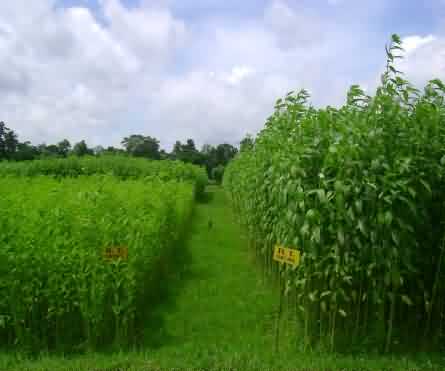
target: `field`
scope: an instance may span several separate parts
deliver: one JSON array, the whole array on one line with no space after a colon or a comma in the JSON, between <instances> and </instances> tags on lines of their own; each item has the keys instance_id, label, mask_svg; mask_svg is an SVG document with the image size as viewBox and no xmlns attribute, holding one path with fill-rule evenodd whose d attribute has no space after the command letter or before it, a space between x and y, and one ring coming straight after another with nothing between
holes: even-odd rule
<instances>
[{"instance_id":1,"label":"field","mask_svg":"<svg viewBox=\"0 0 445 371\"><path fill-rule=\"evenodd\" d=\"M93 350L104 345L124 346L137 343L139 336L137 325L150 313L144 306L155 293L158 280L162 279L161 272L183 236L191 215L195 198L201 192L206 178L200 169L178 163L155 163L126 159L110 159L58 160L2 165L3 178L0 182L0 239L2 246L0 253L0 287L3 294L0 300L0 340L6 347L14 345L33 352L45 349L58 351Z\"/></svg>"},{"instance_id":2,"label":"field","mask_svg":"<svg viewBox=\"0 0 445 371\"><path fill-rule=\"evenodd\" d=\"M245 145L225 169L223 186L208 185L204 168L176 161L140 159L116 156L89 157L0 163L0 370L54 370L269 369L312 369L433 370L445 368L445 273L443 267L445 244L445 85L434 79L421 92L403 78L394 65L401 43L395 35L387 51L387 67L375 96L369 96L357 86L350 87L344 107L315 108L309 104L307 91L292 92L277 101L274 112L256 138ZM278 263L277 247L296 258Z\"/></svg>"},{"instance_id":3,"label":"field","mask_svg":"<svg viewBox=\"0 0 445 371\"><path fill-rule=\"evenodd\" d=\"M86 370L127 370L216 369L248 370L267 369L296 369L325 370L329 369L356 370L437 370L443 366L443 357L439 354L415 351L412 355L396 354L384 356L366 349L348 354L329 353L314 349L303 350L302 329L295 333L298 325L283 318L280 328L279 351L275 350L276 321L279 303L275 285L267 277L263 277L263 271L255 264L256 258L247 245L247 237L235 221L235 217L228 206L228 200L222 188L212 186L207 192L207 201L196 205L187 239L171 260L171 268L166 278L167 284L161 289L160 302L151 317L156 321L140 323L140 328L145 333L146 339L143 345L135 349L117 352L109 351L70 355L63 355L43 352L34 359L21 352L0 354L0 369L15 371ZM211 219L214 224L210 230L208 224Z\"/></svg>"},{"instance_id":4,"label":"field","mask_svg":"<svg viewBox=\"0 0 445 371\"><path fill-rule=\"evenodd\" d=\"M282 297L287 296L303 326L306 348L316 345L331 351L369 348L384 352L394 350L443 347L445 343L445 275L443 263L445 244L445 190L444 186L445 166L445 87L440 80L432 80L422 92L413 87L393 66L400 48L400 40L395 35L387 52L387 68L375 97L367 96L357 85L350 88L345 106L338 108L316 109L307 104L308 94L304 91L288 95L277 102L276 109L257 138L253 148L244 152L230 165L225 177L225 186L230 192L238 215L248 231L252 246L262 258L266 267L280 277ZM279 267L272 261L273 249L278 243L301 253L301 263L296 269L289 265Z\"/></svg>"},{"instance_id":5,"label":"field","mask_svg":"<svg viewBox=\"0 0 445 371\"><path fill-rule=\"evenodd\" d=\"M192 182L197 196L202 193L207 182L207 176L203 170L195 166L178 161L165 160L161 161L148 161L144 159L119 156L104 156L97 158L89 156L83 157L53 158L36 161L18 162L2 162L0 168L0 177L9 176L20 176L31 177L39 175L51 176L56 178L85 176L94 175L110 175L122 180L135 179L142 179L147 180L154 179L163 181L174 180L188 182Z\"/></svg>"}]
</instances>

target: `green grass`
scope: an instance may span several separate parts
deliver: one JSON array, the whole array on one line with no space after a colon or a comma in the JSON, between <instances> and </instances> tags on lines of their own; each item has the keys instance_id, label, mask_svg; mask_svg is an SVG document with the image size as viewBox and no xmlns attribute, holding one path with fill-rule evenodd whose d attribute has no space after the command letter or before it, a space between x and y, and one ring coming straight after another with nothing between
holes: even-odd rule
<instances>
[{"instance_id":1,"label":"green grass","mask_svg":"<svg viewBox=\"0 0 445 371\"><path fill-rule=\"evenodd\" d=\"M223 191L216 187L210 187L208 201L197 205L187 244L178 248L178 253L171 269L170 277L165 280L164 295L154 317L150 320L151 326L146 328L146 345L141 349L129 352L113 353L93 353L69 358L42 355L38 360L30 360L19 354L0 354L0 370L148 370L182 368L205 368L209 369L234 368L241 370L252 369L386 369L438 369L443 368L439 362L443 361L438 355L418 354L407 357L397 356L360 355L350 356L323 353L318 351L302 352L300 337L295 334L296 323L284 321L281 333L279 353L275 353L275 316L277 309L278 299L270 282L262 280L262 272L255 263L242 232L236 223ZM209 220L214 225L209 229Z\"/></svg>"}]
</instances>

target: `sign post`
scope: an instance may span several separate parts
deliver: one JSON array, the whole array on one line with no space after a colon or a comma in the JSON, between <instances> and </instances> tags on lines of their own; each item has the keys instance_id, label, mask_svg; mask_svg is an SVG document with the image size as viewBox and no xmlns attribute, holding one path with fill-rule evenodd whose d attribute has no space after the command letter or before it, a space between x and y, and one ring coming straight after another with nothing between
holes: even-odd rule
<instances>
[{"instance_id":1,"label":"sign post","mask_svg":"<svg viewBox=\"0 0 445 371\"><path fill-rule=\"evenodd\" d=\"M294 266L292 267L297 267L300 263L301 254L299 250L287 248L283 246L279 245L276 245L274 249L273 259L281 263L285 263Z\"/></svg>"},{"instance_id":2,"label":"sign post","mask_svg":"<svg viewBox=\"0 0 445 371\"><path fill-rule=\"evenodd\" d=\"M290 265L295 268L300 264L301 254L299 250L287 248L281 245L276 245L274 248L273 259L278 262ZM282 309L282 304L284 293L285 288L282 282L281 273L279 277L280 289L279 306L276 324L275 343L275 351L278 352L279 348L279 337L280 321Z\"/></svg>"},{"instance_id":3,"label":"sign post","mask_svg":"<svg viewBox=\"0 0 445 371\"><path fill-rule=\"evenodd\" d=\"M115 260L120 259L127 260L128 258L128 247L120 246L112 246L114 247L109 247L105 248L105 250L103 254L104 258L108 260Z\"/></svg>"}]
</instances>

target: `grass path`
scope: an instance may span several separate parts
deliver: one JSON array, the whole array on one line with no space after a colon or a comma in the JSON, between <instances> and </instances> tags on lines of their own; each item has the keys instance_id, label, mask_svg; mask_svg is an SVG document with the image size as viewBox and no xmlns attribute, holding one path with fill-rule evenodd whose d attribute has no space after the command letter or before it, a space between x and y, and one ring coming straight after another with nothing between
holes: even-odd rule
<instances>
[{"instance_id":1,"label":"grass path","mask_svg":"<svg viewBox=\"0 0 445 371\"><path fill-rule=\"evenodd\" d=\"M179 368L210 369L235 368L240 370L257 369L332 369L336 368L351 369L439 369L424 355L403 359L377 356L335 356L315 352L303 353L285 333L280 339L281 345L279 355L274 352L274 323L273 314L277 309L277 293L268 283L262 282L261 272L254 263L248 250L246 241L231 211L223 191L216 187L209 187L209 202L197 204L187 243L178 253L169 277L163 282L164 295L153 316L150 327L146 328L146 345L143 350L117 353L94 353L71 358L43 357L38 362L19 359L19 355L0 355L0 370L131 370L146 370ZM209 221L213 224L209 229Z\"/></svg>"},{"instance_id":2,"label":"grass path","mask_svg":"<svg viewBox=\"0 0 445 371\"><path fill-rule=\"evenodd\" d=\"M187 278L178 297L174 310L165 314L165 338L169 340L154 356L161 366L193 366L206 367L240 365L246 365L260 359L266 351L270 355L274 342L272 313L277 310L276 299L269 288L261 283L260 276L247 249L247 243L234 219L223 192L216 188L211 188L209 202L197 206L190 238L188 242L188 249L190 253L190 261L185 272L179 273ZM209 222L213 224L209 229Z\"/></svg>"}]
</instances>

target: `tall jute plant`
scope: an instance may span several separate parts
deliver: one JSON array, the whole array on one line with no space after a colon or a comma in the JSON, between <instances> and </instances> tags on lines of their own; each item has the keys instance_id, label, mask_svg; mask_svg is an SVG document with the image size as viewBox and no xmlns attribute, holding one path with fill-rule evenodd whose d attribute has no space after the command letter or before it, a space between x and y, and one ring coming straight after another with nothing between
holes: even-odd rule
<instances>
[{"instance_id":1,"label":"tall jute plant","mask_svg":"<svg viewBox=\"0 0 445 371\"><path fill-rule=\"evenodd\" d=\"M442 332L445 310L445 298L443 265L445 206L445 86L439 79L431 80L422 92L411 84L396 67L403 50L400 38L394 34L386 49L387 64L375 96L367 96L359 86L351 86L344 106L316 109L308 104L308 92L291 93L276 102L275 111L257 137L252 149L241 152L226 171L224 183L257 251L263 254L265 264L272 272L276 263L271 260L274 244L279 244L300 250L302 254L301 264L296 268L287 267L280 271L286 286L285 292L295 298L295 308L303 323L306 346L318 342L332 349L350 348L351 344L373 344L387 352L399 344L437 342Z\"/></svg>"}]
</instances>

